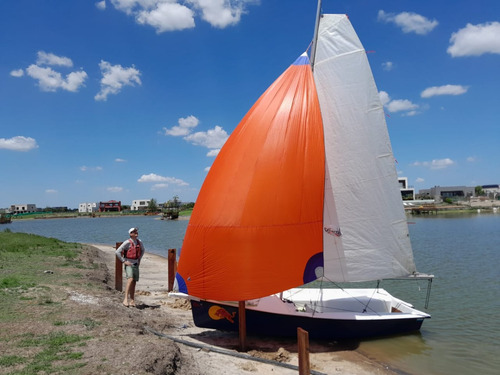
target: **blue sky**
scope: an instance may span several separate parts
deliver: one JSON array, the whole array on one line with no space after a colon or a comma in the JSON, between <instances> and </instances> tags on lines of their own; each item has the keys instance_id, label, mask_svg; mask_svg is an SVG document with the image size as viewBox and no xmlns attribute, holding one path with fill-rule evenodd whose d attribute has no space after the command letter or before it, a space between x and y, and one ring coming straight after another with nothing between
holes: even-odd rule
<instances>
[{"instance_id":1,"label":"blue sky","mask_svg":"<svg viewBox=\"0 0 500 375\"><path fill-rule=\"evenodd\" d=\"M205 176L219 149L257 98L308 47L313 35L316 7L316 0L188 0L182 1L170 0L9 0L0 3L0 207L33 202L37 207L58 206L78 207L78 203L117 200L130 205L133 199L156 199L161 204L176 195L183 201L195 201ZM398 171L417 190L435 186L462 185L471 186L500 183L500 2L496 0L416 1L394 0L323 0L324 13L347 13L367 52L385 110Z\"/></svg>"}]
</instances>

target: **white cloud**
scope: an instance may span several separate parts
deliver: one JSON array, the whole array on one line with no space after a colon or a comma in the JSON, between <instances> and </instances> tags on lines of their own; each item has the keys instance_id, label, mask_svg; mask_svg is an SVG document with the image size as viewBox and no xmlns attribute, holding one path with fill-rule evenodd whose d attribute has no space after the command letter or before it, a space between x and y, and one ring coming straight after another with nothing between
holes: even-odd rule
<instances>
[{"instance_id":1,"label":"white cloud","mask_svg":"<svg viewBox=\"0 0 500 375\"><path fill-rule=\"evenodd\" d=\"M116 186L114 187L107 187L106 190L110 192L115 193L122 192L124 190L123 187L120 187Z\"/></svg>"},{"instance_id":2,"label":"white cloud","mask_svg":"<svg viewBox=\"0 0 500 375\"><path fill-rule=\"evenodd\" d=\"M58 56L52 53L47 53L43 51L38 51L37 55L38 57L36 63L38 65L48 65L55 66L72 67L73 63L71 59L63 56Z\"/></svg>"},{"instance_id":3,"label":"white cloud","mask_svg":"<svg viewBox=\"0 0 500 375\"><path fill-rule=\"evenodd\" d=\"M207 154L207 157L215 157L219 154L220 150L220 148L216 149L214 149L210 150Z\"/></svg>"},{"instance_id":4,"label":"white cloud","mask_svg":"<svg viewBox=\"0 0 500 375\"><path fill-rule=\"evenodd\" d=\"M37 59L36 64L31 64L26 70L26 74L32 78L38 81L38 85L42 91L50 92L54 92L60 89L72 92L77 92L84 83L87 78L87 74L84 70L68 73L65 78L60 72L56 71L50 66L70 67L74 66L72 60L63 56L58 56L51 53L47 53L43 51L39 51L37 54ZM21 77L25 74L22 69L20 69L11 71L11 76L17 77Z\"/></svg>"},{"instance_id":5,"label":"white cloud","mask_svg":"<svg viewBox=\"0 0 500 375\"><path fill-rule=\"evenodd\" d=\"M444 95L461 95L467 92L468 88L467 86L457 85L452 85L448 84L448 85L439 86L435 86L427 88L421 93L421 98L428 98L433 96Z\"/></svg>"},{"instance_id":6,"label":"white cloud","mask_svg":"<svg viewBox=\"0 0 500 375\"><path fill-rule=\"evenodd\" d=\"M138 182L142 183L157 182L174 184L180 186L186 186L190 185L182 180L172 177L166 177L152 173L151 173L147 175L142 175L138 180Z\"/></svg>"},{"instance_id":7,"label":"white cloud","mask_svg":"<svg viewBox=\"0 0 500 375\"><path fill-rule=\"evenodd\" d=\"M387 61L388 62L383 62L382 65L383 70L387 71L391 71L392 70L394 66L393 62Z\"/></svg>"},{"instance_id":8,"label":"white cloud","mask_svg":"<svg viewBox=\"0 0 500 375\"><path fill-rule=\"evenodd\" d=\"M35 64L31 64L26 70L26 74L37 81L39 86L42 91L50 92L54 92L60 89L72 92L77 92L84 83L87 77L87 73L83 71L72 72L66 75L66 78L63 78L62 74L49 67L45 67ZM47 55L43 58L48 61ZM64 60L65 58L59 58ZM62 63L58 64L62 66Z\"/></svg>"},{"instance_id":9,"label":"white cloud","mask_svg":"<svg viewBox=\"0 0 500 375\"><path fill-rule=\"evenodd\" d=\"M104 169L100 166L92 167L85 166L85 165L78 168L83 172L88 172L101 171Z\"/></svg>"},{"instance_id":10,"label":"white cloud","mask_svg":"<svg viewBox=\"0 0 500 375\"><path fill-rule=\"evenodd\" d=\"M419 177L414 181L417 183L421 183L425 182L424 178Z\"/></svg>"},{"instance_id":11,"label":"white cloud","mask_svg":"<svg viewBox=\"0 0 500 375\"><path fill-rule=\"evenodd\" d=\"M4 138L0 138L0 149L5 149L13 151L20 151L24 152L29 151L38 148L36 140L30 137L17 136L8 139Z\"/></svg>"},{"instance_id":12,"label":"white cloud","mask_svg":"<svg viewBox=\"0 0 500 375\"><path fill-rule=\"evenodd\" d=\"M379 97L381 101L382 105L386 106L385 105L390 102L390 97L388 93L384 91L380 91L379 93Z\"/></svg>"},{"instance_id":13,"label":"white cloud","mask_svg":"<svg viewBox=\"0 0 500 375\"><path fill-rule=\"evenodd\" d=\"M200 13L202 19L214 27L221 28L237 24L241 19L242 14L244 14L246 5L252 3L257 3L257 0L240 0L236 1L220 0L188 0L184 1L176 0L110 0L115 8L124 12L128 15L133 16L138 24L147 25L154 27L157 33L194 28L196 15Z\"/></svg>"},{"instance_id":14,"label":"white cloud","mask_svg":"<svg viewBox=\"0 0 500 375\"><path fill-rule=\"evenodd\" d=\"M449 158L444 158L446 159L435 159L430 162L426 161L422 162L416 162L412 164L415 166L421 166L434 170L444 169L454 165L456 164L454 161Z\"/></svg>"},{"instance_id":15,"label":"white cloud","mask_svg":"<svg viewBox=\"0 0 500 375\"><path fill-rule=\"evenodd\" d=\"M136 23L149 25L155 28L157 33L160 33L168 31L182 30L196 27L195 26L194 17L194 12L185 6L177 3L166 3L158 3L156 8L151 10L142 10L136 14Z\"/></svg>"},{"instance_id":16,"label":"white cloud","mask_svg":"<svg viewBox=\"0 0 500 375\"><path fill-rule=\"evenodd\" d=\"M105 10L106 8L106 4L105 0L101 0L103 1L99 1L95 3L95 6L100 10Z\"/></svg>"},{"instance_id":17,"label":"white cloud","mask_svg":"<svg viewBox=\"0 0 500 375\"><path fill-rule=\"evenodd\" d=\"M223 128L219 126L215 126L214 128L209 130L206 132L197 132L184 137L185 140L195 145L198 145L213 149L221 148L224 144L228 137L227 132Z\"/></svg>"},{"instance_id":18,"label":"white cloud","mask_svg":"<svg viewBox=\"0 0 500 375\"><path fill-rule=\"evenodd\" d=\"M491 22L476 25L468 24L463 28L452 34L450 41L450 45L447 51L452 57L473 56L479 56L487 53L500 54L500 22Z\"/></svg>"},{"instance_id":19,"label":"white cloud","mask_svg":"<svg viewBox=\"0 0 500 375\"><path fill-rule=\"evenodd\" d=\"M193 4L194 7L201 10L202 14L202 19L206 21L215 27L222 28L231 25L237 24L240 20L241 16L244 12L244 8L245 2L241 1L232 2L225 0L189 0L189 3Z\"/></svg>"},{"instance_id":20,"label":"white cloud","mask_svg":"<svg viewBox=\"0 0 500 375\"><path fill-rule=\"evenodd\" d=\"M58 191L54 189L47 189L46 188L45 193L52 194L58 193Z\"/></svg>"},{"instance_id":21,"label":"white cloud","mask_svg":"<svg viewBox=\"0 0 500 375\"><path fill-rule=\"evenodd\" d=\"M470 163L473 163L477 161L477 158L473 156L468 156L470 157L467 157L466 161Z\"/></svg>"},{"instance_id":22,"label":"white cloud","mask_svg":"<svg viewBox=\"0 0 500 375\"><path fill-rule=\"evenodd\" d=\"M165 135L178 136L183 136L188 135L191 131L191 129L195 128L199 123L199 121L196 117L191 115L185 118L181 118L177 121L179 125L173 127L169 129L165 127L163 129Z\"/></svg>"},{"instance_id":23,"label":"white cloud","mask_svg":"<svg viewBox=\"0 0 500 375\"><path fill-rule=\"evenodd\" d=\"M24 76L24 72L23 69L18 69L16 70L12 70L10 73L11 76L16 77L20 77Z\"/></svg>"},{"instance_id":24,"label":"white cloud","mask_svg":"<svg viewBox=\"0 0 500 375\"><path fill-rule=\"evenodd\" d=\"M425 35L432 31L438 24L438 20L430 20L423 16L412 12L402 12L398 14L392 13L387 13L382 10L379 10L378 15L378 20L389 23L393 23L401 28L404 33L409 33L413 32L420 35Z\"/></svg>"},{"instance_id":25,"label":"white cloud","mask_svg":"<svg viewBox=\"0 0 500 375\"><path fill-rule=\"evenodd\" d=\"M125 159L117 158L116 157L115 162L121 163L122 162L126 162L126 160Z\"/></svg>"},{"instance_id":26,"label":"white cloud","mask_svg":"<svg viewBox=\"0 0 500 375\"><path fill-rule=\"evenodd\" d=\"M95 100L100 101L98 100L106 101L108 95L118 93L122 90L123 86L133 86L136 84L141 85L140 72L134 66L127 68L125 68L120 65L112 65L108 62L102 60L99 65L102 73L101 86L100 92L95 96Z\"/></svg>"},{"instance_id":27,"label":"white cloud","mask_svg":"<svg viewBox=\"0 0 500 375\"><path fill-rule=\"evenodd\" d=\"M387 110L391 113L401 112L405 112L405 116L412 116L416 114L416 110L420 107L418 105L413 103L409 100L403 99L392 100L387 92L383 91L379 91L379 97L382 103Z\"/></svg>"}]
</instances>

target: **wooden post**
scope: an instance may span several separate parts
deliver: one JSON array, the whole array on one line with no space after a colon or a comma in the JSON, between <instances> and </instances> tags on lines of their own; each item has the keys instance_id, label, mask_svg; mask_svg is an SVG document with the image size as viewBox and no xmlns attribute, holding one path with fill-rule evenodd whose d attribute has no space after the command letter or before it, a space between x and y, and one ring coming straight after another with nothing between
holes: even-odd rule
<instances>
[{"instance_id":1,"label":"wooden post","mask_svg":"<svg viewBox=\"0 0 500 375\"><path fill-rule=\"evenodd\" d=\"M171 292L173 289L175 278L177 265L176 262L176 249L168 249L168 292Z\"/></svg>"},{"instance_id":2,"label":"wooden post","mask_svg":"<svg viewBox=\"0 0 500 375\"><path fill-rule=\"evenodd\" d=\"M246 340L246 318L245 301L239 301L239 333L239 339L240 351L245 353L247 345Z\"/></svg>"},{"instance_id":3,"label":"wooden post","mask_svg":"<svg viewBox=\"0 0 500 375\"><path fill-rule=\"evenodd\" d=\"M298 353L299 371L299 375L310 375L309 349L309 341L308 332L299 327L297 328L298 346Z\"/></svg>"},{"instance_id":4,"label":"wooden post","mask_svg":"<svg viewBox=\"0 0 500 375\"><path fill-rule=\"evenodd\" d=\"M121 261L115 256L115 289L119 291L123 291L123 265ZM121 246L122 242L116 242L115 249L117 249Z\"/></svg>"}]
</instances>

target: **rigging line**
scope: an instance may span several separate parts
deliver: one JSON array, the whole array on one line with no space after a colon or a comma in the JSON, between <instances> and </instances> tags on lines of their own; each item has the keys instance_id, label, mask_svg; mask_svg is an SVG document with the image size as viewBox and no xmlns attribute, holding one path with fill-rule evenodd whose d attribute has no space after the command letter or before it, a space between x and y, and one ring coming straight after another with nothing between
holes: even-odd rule
<instances>
[{"instance_id":1,"label":"rigging line","mask_svg":"<svg viewBox=\"0 0 500 375\"><path fill-rule=\"evenodd\" d=\"M374 294L377 293L377 292L379 288L380 280L377 281L377 287L375 288L373 293L367 303L364 302L349 293L349 289L348 288L344 288L341 286L336 282L329 280L332 283L338 288L347 294L352 298L363 306L364 306L363 313L366 313L367 311L368 306L373 298ZM376 311L371 308L368 309L373 313L380 315L380 313Z\"/></svg>"}]
</instances>

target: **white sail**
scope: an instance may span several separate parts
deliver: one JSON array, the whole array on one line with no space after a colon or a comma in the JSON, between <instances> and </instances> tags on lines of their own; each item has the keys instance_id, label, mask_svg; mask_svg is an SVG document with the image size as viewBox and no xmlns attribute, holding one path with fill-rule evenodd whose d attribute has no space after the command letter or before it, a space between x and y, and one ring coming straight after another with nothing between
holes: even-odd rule
<instances>
[{"instance_id":1,"label":"white sail","mask_svg":"<svg viewBox=\"0 0 500 375\"><path fill-rule=\"evenodd\" d=\"M396 173L395 164L384 116L384 112L364 49L346 15L323 15L320 20L316 50L314 73L324 126L326 162L325 201L324 216L324 273L328 279L340 282L362 281L404 276L414 272L415 268L408 230Z\"/></svg>"}]
</instances>

